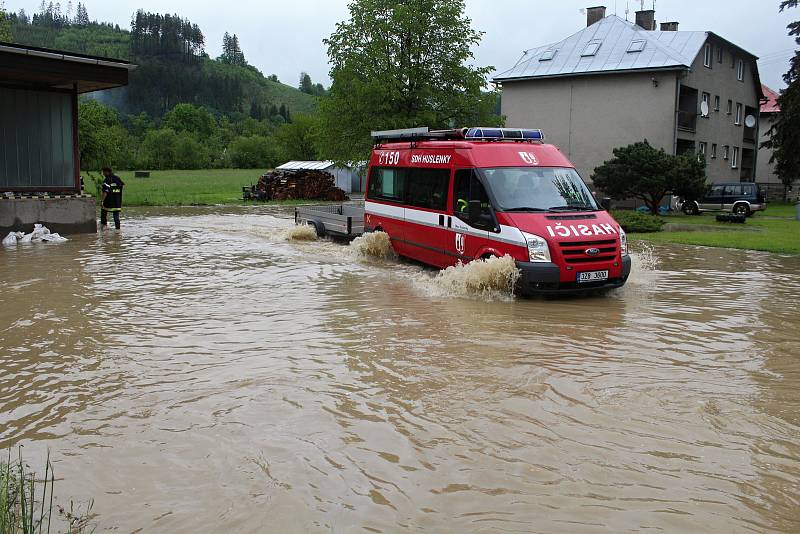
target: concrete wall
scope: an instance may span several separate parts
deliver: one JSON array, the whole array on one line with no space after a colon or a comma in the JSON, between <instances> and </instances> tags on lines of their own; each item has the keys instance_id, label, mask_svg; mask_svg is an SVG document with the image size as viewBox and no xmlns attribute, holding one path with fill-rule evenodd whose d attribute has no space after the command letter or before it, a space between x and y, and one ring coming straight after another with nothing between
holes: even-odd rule
<instances>
[{"instance_id":1,"label":"concrete wall","mask_svg":"<svg viewBox=\"0 0 800 534\"><path fill-rule=\"evenodd\" d=\"M696 133L678 130L678 138L694 141L696 151L699 151L699 142L707 142L707 174L710 182L740 182L742 167L742 150L746 148L757 150L757 143L744 141L744 109L748 106L756 110L760 107L757 94L759 85L754 75L757 67L754 61L745 60L744 81L738 81L735 60L740 58L746 59L734 48L712 39L710 42L713 48L711 68L704 67L704 52L702 48L690 71L683 76L681 83L697 90L697 113L700 114L700 104L703 92L710 93L710 112L708 118L697 117ZM723 158L723 145L728 145L732 155L733 147L739 147L739 160L737 169L731 168L731 161ZM743 105L742 126L734 125L737 102ZM710 154L713 143L717 143L717 158L712 158ZM720 96L720 111L714 109L714 96ZM733 100L732 113L727 115L727 99ZM718 60L719 47L723 49L723 60L721 64Z\"/></svg>"},{"instance_id":2,"label":"concrete wall","mask_svg":"<svg viewBox=\"0 0 800 534\"><path fill-rule=\"evenodd\" d=\"M0 232L4 238L10 231L23 231L27 233L31 232L35 223L41 223L53 232L57 232L64 235L83 233L93 233L97 232L95 199L90 197L60 198L32 198L12 199L4 198L0 199Z\"/></svg>"},{"instance_id":3,"label":"concrete wall","mask_svg":"<svg viewBox=\"0 0 800 534\"><path fill-rule=\"evenodd\" d=\"M655 147L674 153L675 109L677 73L673 71L656 73L631 73L507 82L502 87L502 113L507 117L506 125L510 127L541 128L547 137L547 142L557 145L576 166L582 177L589 183L593 169L612 157L612 149L646 139Z\"/></svg>"}]
</instances>

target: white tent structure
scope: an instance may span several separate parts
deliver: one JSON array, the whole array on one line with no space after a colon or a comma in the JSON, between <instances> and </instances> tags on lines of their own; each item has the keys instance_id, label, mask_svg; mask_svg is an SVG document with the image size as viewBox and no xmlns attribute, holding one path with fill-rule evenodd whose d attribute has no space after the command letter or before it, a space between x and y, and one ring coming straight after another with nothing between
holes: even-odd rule
<instances>
[{"instance_id":1,"label":"white tent structure","mask_svg":"<svg viewBox=\"0 0 800 534\"><path fill-rule=\"evenodd\" d=\"M299 170L314 170L327 172L333 175L335 179L335 185L346 193L361 192L361 179L356 170L346 167L336 167L333 161L325 160L327 161L290 161L277 167L276 170L286 171Z\"/></svg>"}]
</instances>

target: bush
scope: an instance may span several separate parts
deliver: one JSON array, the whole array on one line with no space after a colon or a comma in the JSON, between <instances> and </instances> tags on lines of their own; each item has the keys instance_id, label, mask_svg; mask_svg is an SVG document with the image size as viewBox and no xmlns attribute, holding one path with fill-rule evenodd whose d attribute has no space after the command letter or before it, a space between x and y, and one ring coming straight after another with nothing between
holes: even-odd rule
<instances>
[{"instance_id":1,"label":"bush","mask_svg":"<svg viewBox=\"0 0 800 534\"><path fill-rule=\"evenodd\" d=\"M635 233L647 233L660 231L665 223L662 219L656 216L641 213L634 211L613 211L612 215L614 218L626 232Z\"/></svg>"},{"instance_id":2,"label":"bush","mask_svg":"<svg viewBox=\"0 0 800 534\"><path fill-rule=\"evenodd\" d=\"M250 136L248 137L239 137L233 140L228 148L228 157L231 165L236 168L267 168L274 167L277 162L277 155L271 139L261 136Z\"/></svg>"}]
</instances>

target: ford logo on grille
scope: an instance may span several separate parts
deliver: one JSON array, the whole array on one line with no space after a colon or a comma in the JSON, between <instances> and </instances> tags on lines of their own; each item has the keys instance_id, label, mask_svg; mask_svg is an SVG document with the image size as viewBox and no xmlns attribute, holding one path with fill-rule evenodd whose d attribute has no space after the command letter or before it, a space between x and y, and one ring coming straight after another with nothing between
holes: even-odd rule
<instances>
[{"instance_id":1,"label":"ford logo on grille","mask_svg":"<svg viewBox=\"0 0 800 534\"><path fill-rule=\"evenodd\" d=\"M600 249L596 248L590 248L585 250L585 254L589 256L595 256L600 253Z\"/></svg>"}]
</instances>

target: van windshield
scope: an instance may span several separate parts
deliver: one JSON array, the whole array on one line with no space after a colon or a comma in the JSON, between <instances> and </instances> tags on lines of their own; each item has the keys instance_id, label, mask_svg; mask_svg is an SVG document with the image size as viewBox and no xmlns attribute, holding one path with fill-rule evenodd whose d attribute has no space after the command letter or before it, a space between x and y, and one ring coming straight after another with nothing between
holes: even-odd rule
<instances>
[{"instance_id":1,"label":"van windshield","mask_svg":"<svg viewBox=\"0 0 800 534\"><path fill-rule=\"evenodd\" d=\"M494 207L499 211L538 211L599 210L591 193L577 172L571 168L521 167L479 168L485 183L492 192L497 205Z\"/></svg>"}]
</instances>

